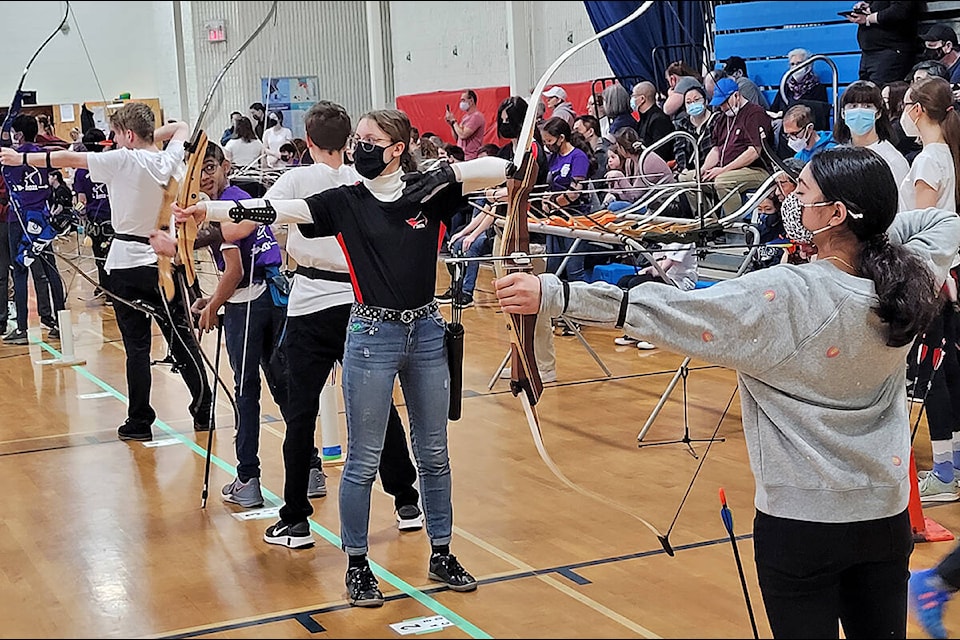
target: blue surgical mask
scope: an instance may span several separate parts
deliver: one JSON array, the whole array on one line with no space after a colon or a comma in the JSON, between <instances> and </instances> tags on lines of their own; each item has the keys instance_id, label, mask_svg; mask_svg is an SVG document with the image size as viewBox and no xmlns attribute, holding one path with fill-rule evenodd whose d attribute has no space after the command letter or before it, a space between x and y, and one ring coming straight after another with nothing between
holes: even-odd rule
<instances>
[{"instance_id":1,"label":"blue surgical mask","mask_svg":"<svg viewBox=\"0 0 960 640\"><path fill-rule=\"evenodd\" d=\"M632 96L630 99L630 107L632 111L636 111L637 109L636 99Z\"/></svg>"},{"instance_id":2,"label":"blue surgical mask","mask_svg":"<svg viewBox=\"0 0 960 640\"><path fill-rule=\"evenodd\" d=\"M693 117L696 117L701 115L705 112L706 108L705 104L701 102L694 102L686 105L686 110L689 115Z\"/></svg>"},{"instance_id":3,"label":"blue surgical mask","mask_svg":"<svg viewBox=\"0 0 960 640\"><path fill-rule=\"evenodd\" d=\"M843 114L844 121L853 135L861 136L866 134L874 128L877 115L875 110L867 108L855 108L845 110Z\"/></svg>"}]
</instances>

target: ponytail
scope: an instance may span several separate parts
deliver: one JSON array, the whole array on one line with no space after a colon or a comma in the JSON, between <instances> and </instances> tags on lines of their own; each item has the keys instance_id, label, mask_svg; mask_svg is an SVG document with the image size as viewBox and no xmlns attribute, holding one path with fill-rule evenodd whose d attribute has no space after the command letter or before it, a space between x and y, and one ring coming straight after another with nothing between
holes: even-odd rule
<instances>
[{"instance_id":1,"label":"ponytail","mask_svg":"<svg viewBox=\"0 0 960 640\"><path fill-rule=\"evenodd\" d=\"M571 144L585 153L589 161L588 179L596 174L599 166L593 149L580 132L571 130L571 133L568 139Z\"/></svg>"},{"instance_id":2,"label":"ponytail","mask_svg":"<svg viewBox=\"0 0 960 640\"><path fill-rule=\"evenodd\" d=\"M955 175L955 191L956 203L960 208L960 115L956 111L952 104L947 110L946 116L940 124L943 136L946 143L949 147L953 159Z\"/></svg>"},{"instance_id":3,"label":"ponytail","mask_svg":"<svg viewBox=\"0 0 960 640\"><path fill-rule=\"evenodd\" d=\"M898 245L891 244L884 233L863 242L860 257L860 270L863 276L873 280L879 303L875 311L887 328L887 346L900 347L910 344L920 332L924 331L940 311L940 304L933 275L920 258Z\"/></svg>"},{"instance_id":4,"label":"ponytail","mask_svg":"<svg viewBox=\"0 0 960 640\"><path fill-rule=\"evenodd\" d=\"M934 275L921 259L901 246L890 243L886 232L897 214L898 192L890 167L880 156L865 148L839 146L816 154L807 166L826 201L843 203L849 211L845 223L860 244L860 273L873 281L878 302L874 310L886 327L886 344L891 347L900 347L910 344L920 332L924 331L941 309Z\"/></svg>"}]
</instances>

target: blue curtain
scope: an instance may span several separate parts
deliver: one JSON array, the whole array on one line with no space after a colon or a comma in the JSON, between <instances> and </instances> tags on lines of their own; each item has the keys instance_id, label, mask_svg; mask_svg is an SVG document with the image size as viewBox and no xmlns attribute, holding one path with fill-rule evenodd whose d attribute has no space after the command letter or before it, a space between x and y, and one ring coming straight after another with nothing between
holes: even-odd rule
<instances>
[{"instance_id":1,"label":"blue curtain","mask_svg":"<svg viewBox=\"0 0 960 640\"><path fill-rule=\"evenodd\" d=\"M704 58L703 45L706 30L703 3L698 1L679 1L667 0L655 2L643 16L601 40L601 46L608 62L616 77L626 81L628 89L636 78L651 80L662 93L667 89L664 73L667 64L675 60L683 60L699 71ZM583 4L596 33L626 17L640 6L642 2L588 1Z\"/></svg>"}]
</instances>

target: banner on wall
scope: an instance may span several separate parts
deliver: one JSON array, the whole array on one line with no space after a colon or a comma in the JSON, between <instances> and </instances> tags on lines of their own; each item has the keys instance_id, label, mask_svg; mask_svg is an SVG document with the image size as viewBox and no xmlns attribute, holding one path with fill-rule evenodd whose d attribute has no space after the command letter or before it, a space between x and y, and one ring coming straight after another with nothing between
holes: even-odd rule
<instances>
[{"instance_id":1,"label":"banner on wall","mask_svg":"<svg viewBox=\"0 0 960 640\"><path fill-rule=\"evenodd\" d=\"M306 113L312 105L319 100L317 76L291 76L287 77L273 77L261 78L261 87L262 101L268 111L280 111L283 115L283 125L291 130L294 137L305 138L305 132L304 121Z\"/></svg>"}]
</instances>

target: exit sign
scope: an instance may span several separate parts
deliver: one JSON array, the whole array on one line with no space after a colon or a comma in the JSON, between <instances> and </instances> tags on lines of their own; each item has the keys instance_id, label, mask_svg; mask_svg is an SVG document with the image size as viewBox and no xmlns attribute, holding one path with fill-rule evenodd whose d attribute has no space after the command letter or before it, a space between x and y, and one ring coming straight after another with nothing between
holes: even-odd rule
<instances>
[{"instance_id":1,"label":"exit sign","mask_svg":"<svg viewBox=\"0 0 960 640\"><path fill-rule=\"evenodd\" d=\"M214 43L215 42L225 42L226 38L225 29L223 20L215 20L204 23L204 27L207 35L208 42Z\"/></svg>"}]
</instances>

